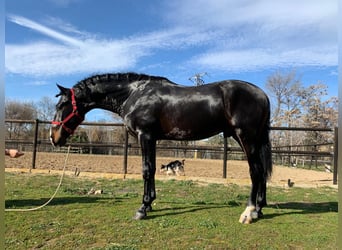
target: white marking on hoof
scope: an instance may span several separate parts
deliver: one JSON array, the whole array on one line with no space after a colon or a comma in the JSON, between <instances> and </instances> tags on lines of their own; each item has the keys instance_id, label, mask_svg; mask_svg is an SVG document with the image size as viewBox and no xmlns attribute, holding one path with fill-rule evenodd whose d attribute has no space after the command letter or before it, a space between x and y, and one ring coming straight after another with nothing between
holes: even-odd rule
<instances>
[{"instance_id":1,"label":"white marking on hoof","mask_svg":"<svg viewBox=\"0 0 342 250\"><path fill-rule=\"evenodd\" d=\"M241 215L239 221L239 222L243 224L249 224L251 223L253 218L255 218L255 212L256 214L256 219L257 217L257 213L255 211L255 207L253 206L247 206L245 210Z\"/></svg>"},{"instance_id":2,"label":"white marking on hoof","mask_svg":"<svg viewBox=\"0 0 342 250\"><path fill-rule=\"evenodd\" d=\"M134 217L132 218L135 220L141 220L145 218L147 214L141 211L137 211Z\"/></svg>"},{"instance_id":3,"label":"white marking on hoof","mask_svg":"<svg viewBox=\"0 0 342 250\"><path fill-rule=\"evenodd\" d=\"M253 211L252 213L251 211L251 215L252 219L257 219L258 217L258 212L257 211Z\"/></svg>"}]
</instances>

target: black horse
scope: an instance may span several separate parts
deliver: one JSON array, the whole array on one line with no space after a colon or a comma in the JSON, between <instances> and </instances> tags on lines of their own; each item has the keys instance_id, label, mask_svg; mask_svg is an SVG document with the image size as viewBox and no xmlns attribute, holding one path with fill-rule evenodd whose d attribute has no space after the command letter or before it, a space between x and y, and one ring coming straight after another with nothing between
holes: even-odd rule
<instances>
[{"instance_id":1,"label":"black horse","mask_svg":"<svg viewBox=\"0 0 342 250\"><path fill-rule=\"evenodd\" d=\"M240 80L229 80L217 82L196 87L189 87L178 85L162 77L131 73L96 75L82 80L70 89L57 85L61 92L56 97L60 96L50 133L52 143L56 146L65 146L66 140L83 120L87 112L93 109L98 108L111 111L121 116L127 128L139 138L142 151L142 170L144 182L144 193L141 207L137 211L134 218L139 219L146 217L148 211L152 209L152 201L156 198L155 185L156 157L156 140L194 140L203 139L214 135L223 132L225 138L231 136L240 144L248 159L252 184L251 191L246 210L241 214L240 223L250 223L254 217L262 217L262 209L266 204L266 182L272 171L271 148L269 139L270 121L270 105L269 100L265 93L255 85Z\"/></svg>"}]
</instances>

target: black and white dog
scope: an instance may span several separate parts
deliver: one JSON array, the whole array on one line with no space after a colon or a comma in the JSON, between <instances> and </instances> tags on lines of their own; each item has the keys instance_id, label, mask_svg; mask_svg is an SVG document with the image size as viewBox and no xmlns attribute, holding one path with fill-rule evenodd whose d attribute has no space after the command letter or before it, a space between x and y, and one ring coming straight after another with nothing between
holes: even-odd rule
<instances>
[{"instance_id":1,"label":"black and white dog","mask_svg":"<svg viewBox=\"0 0 342 250\"><path fill-rule=\"evenodd\" d=\"M183 159L182 161L176 160L171 162L166 165L161 165L161 167L160 172L162 173L166 172L167 175L177 175L177 176L181 175L185 175L184 168L184 164L185 160Z\"/></svg>"}]
</instances>

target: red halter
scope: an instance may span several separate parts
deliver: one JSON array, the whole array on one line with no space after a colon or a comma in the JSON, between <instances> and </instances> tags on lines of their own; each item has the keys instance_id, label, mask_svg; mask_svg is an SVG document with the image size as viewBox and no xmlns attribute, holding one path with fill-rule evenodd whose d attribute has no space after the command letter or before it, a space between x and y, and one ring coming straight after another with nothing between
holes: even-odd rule
<instances>
[{"instance_id":1,"label":"red halter","mask_svg":"<svg viewBox=\"0 0 342 250\"><path fill-rule=\"evenodd\" d=\"M52 121L51 123L55 125L62 126L70 135L73 134L79 124L81 124L84 119L78 112L76 102L74 91L71 87L70 92L71 92L72 106L73 109L71 113L62 121ZM66 126L66 124L69 120L73 118L74 117L78 118L78 123L74 130Z\"/></svg>"}]
</instances>

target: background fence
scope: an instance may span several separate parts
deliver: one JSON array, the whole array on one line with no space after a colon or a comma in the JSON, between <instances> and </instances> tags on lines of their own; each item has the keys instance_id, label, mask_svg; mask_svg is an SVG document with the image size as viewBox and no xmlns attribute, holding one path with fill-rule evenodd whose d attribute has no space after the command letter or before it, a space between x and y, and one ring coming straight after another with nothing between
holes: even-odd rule
<instances>
[{"instance_id":1,"label":"background fence","mask_svg":"<svg viewBox=\"0 0 342 250\"><path fill-rule=\"evenodd\" d=\"M293 167L318 168L333 172L333 184L337 184L337 147L338 129L322 128L302 128L272 127L271 133L272 143L272 153L274 163ZM140 147L136 138L130 136L122 123L95 123L83 122L78 131L69 141L68 145L70 145L72 153L89 154L99 154L120 155L124 155L123 166L123 172L127 173L127 159L128 155L141 155ZM207 140L197 141L160 141L157 145L157 156L164 156L182 158L200 158L223 159L223 178L227 177L227 159L244 160L245 156L240 148L234 141L221 138L217 143L211 143ZM5 120L6 126L6 138L5 142L6 148L17 148L22 151L32 151L32 168L35 168L36 158L37 152L65 152L65 148L56 148L52 147L49 139L49 132L50 122L38 120ZM305 135L302 133L313 133L314 140L304 143L296 144L297 138ZM318 142L318 138L323 134L329 134L323 137L331 138L323 142Z\"/></svg>"}]
</instances>

